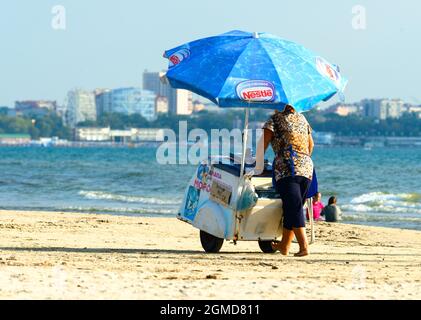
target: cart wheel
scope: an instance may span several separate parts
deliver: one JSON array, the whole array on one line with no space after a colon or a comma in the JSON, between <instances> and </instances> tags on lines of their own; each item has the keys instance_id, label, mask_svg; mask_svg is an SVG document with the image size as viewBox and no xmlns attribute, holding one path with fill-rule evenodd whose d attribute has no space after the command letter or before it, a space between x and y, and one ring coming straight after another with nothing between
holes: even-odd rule
<instances>
[{"instance_id":1,"label":"cart wheel","mask_svg":"<svg viewBox=\"0 0 421 320\"><path fill-rule=\"evenodd\" d=\"M221 239L216 237L201 230L200 233L200 239L203 249L208 253L218 253L220 250L224 242L224 239Z\"/></svg>"},{"instance_id":2,"label":"cart wheel","mask_svg":"<svg viewBox=\"0 0 421 320\"><path fill-rule=\"evenodd\" d=\"M258 241L260 249L261 249L263 253L266 253L271 254L276 252L277 251L272 248L272 242L274 241Z\"/></svg>"}]
</instances>

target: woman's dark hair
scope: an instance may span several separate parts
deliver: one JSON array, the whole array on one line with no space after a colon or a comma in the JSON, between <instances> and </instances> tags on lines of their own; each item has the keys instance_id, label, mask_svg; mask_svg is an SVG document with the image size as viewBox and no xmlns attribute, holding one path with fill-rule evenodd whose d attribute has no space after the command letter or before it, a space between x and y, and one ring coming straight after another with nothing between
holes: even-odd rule
<instances>
[{"instance_id":1,"label":"woman's dark hair","mask_svg":"<svg viewBox=\"0 0 421 320\"><path fill-rule=\"evenodd\" d=\"M336 204L337 200L338 199L334 196L333 196L329 198L328 205Z\"/></svg>"},{"instance_id":2,"label":"woman's dark hair","mask_svg":"<svg viewBox=\"0 0 421 320\"><path fill-rule=\"evenodd\" d=\"M283 112L290 111L291 111L291 108L294 112L295 110L295 109L292 105L286 104L284 108Z\"/></svg>"}]
</instances>

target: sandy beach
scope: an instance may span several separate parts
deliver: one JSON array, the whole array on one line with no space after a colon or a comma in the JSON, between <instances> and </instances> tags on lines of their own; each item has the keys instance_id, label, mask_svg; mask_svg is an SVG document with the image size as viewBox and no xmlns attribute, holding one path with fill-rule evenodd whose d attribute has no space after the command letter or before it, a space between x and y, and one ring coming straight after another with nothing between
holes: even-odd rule
<instances>
[{"instance_id":1,"label":"sandy beach","mask_svg":"<svg viewBox=\"0 0 421 320\"><path fill-rule=\"evenodd\" d=\"M311 256L304 258L284 257L279 254L263 254L255 242L241 242L236 246L228 242L224 244L221 253L213 255L205 254L201 247L197 230L187 224L171 218L151 218L68 213L0 211L0 299L276 299L421 299L421 232L416 231L338 224L318 224L316 228L316 243L311 246ZM295 243L292 251L298 250Z\"/></svg>"}]
</instances>

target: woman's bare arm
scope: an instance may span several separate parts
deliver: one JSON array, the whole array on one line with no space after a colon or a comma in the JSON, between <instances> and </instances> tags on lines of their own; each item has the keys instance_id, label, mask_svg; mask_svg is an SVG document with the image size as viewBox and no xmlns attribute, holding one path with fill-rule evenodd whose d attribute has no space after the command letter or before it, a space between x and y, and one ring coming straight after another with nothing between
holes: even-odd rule
<instances>
[{"instance_id":1,"label":"woman's bare arm","mask_svg":"<svg viewBox=\"0 0 421 320\"><path fill-rule=\"evenodd\" d=\"M264 153L267 150L272 140L273 136L273 132L271 130L265 129L264 130Z\"/></svg>"},{"instance_id":2,"label":"woman's bare arm","mask_svg":"<svg viewBox=\"0 0 421 320\"><path fill-rule=\"evenodd\" d=\"M314 150L314 142L311 132L309 135L309 155L311 156Z\"/></svg>"}]
</instances>

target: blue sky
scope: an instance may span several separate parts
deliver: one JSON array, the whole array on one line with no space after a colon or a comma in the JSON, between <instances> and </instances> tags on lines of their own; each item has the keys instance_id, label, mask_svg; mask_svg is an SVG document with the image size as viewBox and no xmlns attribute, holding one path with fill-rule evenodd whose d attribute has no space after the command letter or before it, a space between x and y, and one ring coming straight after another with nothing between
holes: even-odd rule
<instances>
[{"instance_id":1,"label":"blue sky","mask_svg":"<svg viewBox=\"0 0 421 320\"><path fill-rule=\"evenodd\" d=\"M162 57L163 51L185 42L235 29L250 31L266 31L300 43L340 66L344 75L350 80L346 93L347 101L352 102L365 97L374 98L384 97L401 98L409 102L421 104L421 2L413 0L402 0L398 2L375 0L321 0L317 1L301 0L292 1L270 0L255 1L247 0L200 0L156 1L122 0L116 1L94 0L85 1L79 0L16 0L0 2L0 105L13 106L14 100L31 99L54 99L62 103L68 90L75 87L90 89L101 87L140 86L143 69L158 70L166 68L166 62ZM56 31L51 26L53 15L50 11L54 5L63 5L66 10L66 31ZM364 30L355 30L352 26L352 8L356 5L363 5L366 9L368 27Z\"/></svg>"}]
</instances>

